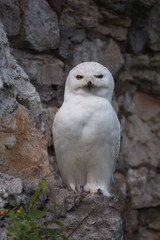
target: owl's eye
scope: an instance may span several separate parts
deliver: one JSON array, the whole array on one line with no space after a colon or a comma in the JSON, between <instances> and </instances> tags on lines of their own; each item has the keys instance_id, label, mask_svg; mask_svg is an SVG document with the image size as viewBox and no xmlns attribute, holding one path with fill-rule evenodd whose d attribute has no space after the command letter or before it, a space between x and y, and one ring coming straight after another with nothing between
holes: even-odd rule
<instances>
[{"instance_id":1,"label":"owl's eye","mask_svg":"<svg viewBox=\"0 0 160 240\"><path fill-rule=\"evenodd\" d=\"M101 74L99 75L95 75L96 78L102 79L103 77L103 75Z\"/></svg>"},{"instance_id":2,"label":"owl's eye","mask_svg":"<svg viewBox=\"0 0 160 240\"><path fill-rule=\"evenodd\" d=\"M78 75L75 77L79 80L83 79L83 76L82 75Z\"/></svg>"}]
</instances>

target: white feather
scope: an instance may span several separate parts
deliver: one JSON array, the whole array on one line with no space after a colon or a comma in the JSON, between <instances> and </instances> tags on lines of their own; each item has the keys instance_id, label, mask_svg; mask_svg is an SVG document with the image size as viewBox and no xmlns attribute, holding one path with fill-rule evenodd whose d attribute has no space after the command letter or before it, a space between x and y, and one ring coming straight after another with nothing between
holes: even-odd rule
<instances>
[{"instance_id":1,"label":"white feather","mask_svg":"<svg viewBox=\"0 0 160 240\"><path fill-rule=\"evenodd\" d=\"M72 69L69 74L66 81L64 101L63 104L57 113L53 125L53 133L54 143L57 161L61 176L65 186L75 191L83 189L88 192L94 193L100 190L104 195L109 196L111 179L115 167L115 163L119 153L120 137L120 125L117 117L111 105L111 100L113 93L114 85L114 81L112 76L108 69L98 63L92 62L85 62ZM83 78L79 80L77 79L77 75L83 76ZM91 82L91 89L88 85L88 82Z\"/></svg>"}]
</instances>

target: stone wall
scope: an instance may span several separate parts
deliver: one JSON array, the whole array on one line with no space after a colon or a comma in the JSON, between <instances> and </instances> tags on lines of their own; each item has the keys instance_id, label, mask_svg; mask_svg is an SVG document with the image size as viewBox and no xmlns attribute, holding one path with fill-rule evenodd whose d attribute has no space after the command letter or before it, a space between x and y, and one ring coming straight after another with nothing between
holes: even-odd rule
<instances>
[{"instance_id":1,"label":"stone wall","mask_svg":"<svg viewBox=\"0 0 160 240\"><path fill-rule=\"evenodd\" d=\"M115 175L115 182L112 190L119 194L119 199L122 209L124 233L124 239L131 240L137 239L156 240L160 239L160 176L159 172L160 164L159 144L160 140L160 32L159 28L160 22L160 2L156 0L64 0L22 0L0 0L0 16L9 40L10 50L20 66L22 67L29 77L29 81L21 68L16 65L7 63L6 71L1 74L0 87L7 86L7 93L2 90L0 98L3 106L1 111L2 123L2 131L1 157L0 161L2 172L20 177L35 174L36 164L40 161L40 169L45 169L44 175L49 174L46 163L48 158L53 163L53 150L51 134L51 125L55 113L62 102L65 79L69 70L77 64L83 61L97 61L108 67L115 79L115 93L113 104L121 122L122 135L121 150ZM28 159L26 165L23 170L24 162L17 166L13 159L19 159L26 154L20 146L23 141L24 148L30 152L29 142L37 147L24 159ZM12 77L6 75L7 68L12 69ZM12 120L7 124L8 116ZM10 53L6 52L2 51L5 56ZM16 144L18 151L14 151ZM15 84L11 83L14 77ZM49 152L45 151L48 145ZM4 66L6 62L0 62Z\"/></svg>"}]
</instances>

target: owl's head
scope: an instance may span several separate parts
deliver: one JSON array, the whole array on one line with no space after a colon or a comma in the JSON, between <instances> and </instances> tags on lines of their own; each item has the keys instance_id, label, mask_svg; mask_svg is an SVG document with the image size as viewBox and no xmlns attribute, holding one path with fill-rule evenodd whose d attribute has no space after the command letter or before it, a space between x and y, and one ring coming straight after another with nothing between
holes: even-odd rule
<instances>
[{"instance_id":1,"label":"owl's head","mask_svg":"<svg viewBox=\"0 0 160 240\"><path fill-rule=\"evenodd\" d=\"M114 86L114 81L112 76L108 69L102 65L96 62L83 62L75 67L70 71L66 81L65 92L65 99L72 95L70 94L85 96L90 96L92 95L105 98L106 98L110 103L112 98Z\"/></svg>"}]
</instances>

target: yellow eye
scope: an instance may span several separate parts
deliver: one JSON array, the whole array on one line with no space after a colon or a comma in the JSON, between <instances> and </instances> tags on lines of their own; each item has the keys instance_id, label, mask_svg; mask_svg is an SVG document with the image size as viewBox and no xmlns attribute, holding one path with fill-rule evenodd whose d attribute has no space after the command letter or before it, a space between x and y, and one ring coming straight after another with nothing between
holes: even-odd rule
<instances>
[{"instance_id":1,"label":"yellow eye","mask_svg":"<svg viewBox=\"0 0 160 240\"><path fill-rule=\"evenodd\" d=\"M104 77L103 76L101 73L100 75L96 75L95 77L100 79Z\"/></svg>"},{"instance_id":2,"label":"yellow eye","mask_svg":"<svg viewBox=\"0 0 160 240\"><path fill-rule=\"evenodd\" d=\"M82 75L78 75L75 77L79 80L83 79L83 76Z\"/></svg>"}]
</instances>

